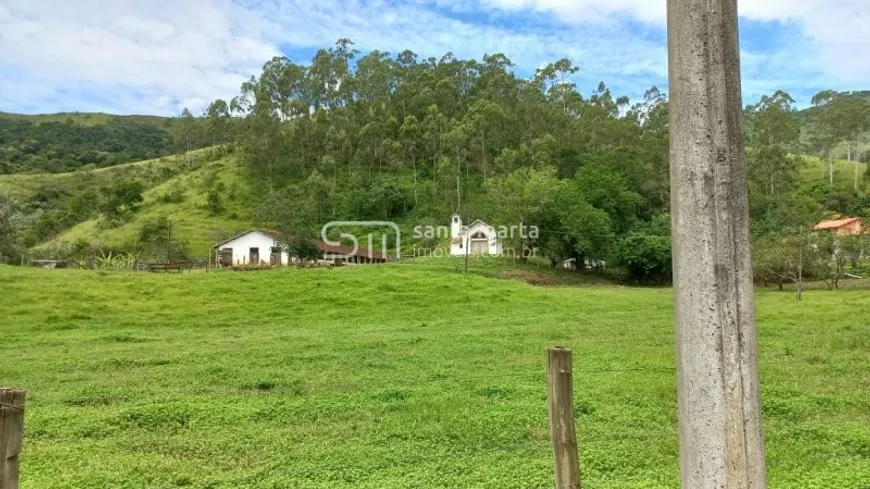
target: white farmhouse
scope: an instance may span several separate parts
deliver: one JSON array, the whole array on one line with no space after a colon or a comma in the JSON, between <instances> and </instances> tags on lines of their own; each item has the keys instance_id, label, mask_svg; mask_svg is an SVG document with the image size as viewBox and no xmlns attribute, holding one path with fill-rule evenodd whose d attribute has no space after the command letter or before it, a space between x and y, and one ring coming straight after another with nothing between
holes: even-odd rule
<instances>
[{"instance_id":1,"label":"white farmhouse","mask_svg":"<svg viewBox=\"0 0 870 489\"><path fill-rule=\"evenodd\" d=\"M477 220L467 227L463 227L461 218L458 214L451 217L451 256L480 255L502 255L502 247L499 241L497 232L495 228L480 220Z\"/></svg>"},{"instance_id":2,"label":"white farmhouse","mask_svg":"<svg viewBox=\"0 0 870 489\"><path fill-rule=\"evenodd\" d=\"M259 229L252 229L214 245L213 250L217 265L221 267L226 266L242 267L247 266L271 266L286 265L297 262L297 257L289 254L287 244L292 238L275 231ZM350 245L327 243L318 240L312 243L317 247L320 256L317 262L338 265L350 264L381 263L389 260L388 255L379 251L356 247Z\"/></svg>"},{"instance_id":3,"label":"white farmhouse","mask_svg":"<svg viewBox=\"0 0 870 489\"><path fill-rule=\"evenodd\" d=\"M287 265L290 261L289 253L282 244L284 242L278 233L259 229L252 229L214 245L218 266L249 266L272 265Z\"/></svg>"}]
</instances>

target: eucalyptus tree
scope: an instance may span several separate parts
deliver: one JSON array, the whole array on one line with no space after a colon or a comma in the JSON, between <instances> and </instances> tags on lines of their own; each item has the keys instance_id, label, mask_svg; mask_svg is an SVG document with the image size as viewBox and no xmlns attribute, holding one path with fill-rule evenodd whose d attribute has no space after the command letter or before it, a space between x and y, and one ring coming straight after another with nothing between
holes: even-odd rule
<instances>
[{"instance_id":1,"label":"eucalyptus tree","mask_svg":"<svg viewBox=\"0 0 870 489\"><path fill-rule=\"evenodd\" d=\"M779 200L786 194L795 189L798 183L800 159L788 154L788 150L796 144L800 135L800 125L794 100L787 92L779 91L770 96L764 94L757 103L746 106L744 117L746 122L747 162L751 199L764 205L752 205L753 209L762 208L768 211L780 204Z\"/></svg>"}]
</instances>

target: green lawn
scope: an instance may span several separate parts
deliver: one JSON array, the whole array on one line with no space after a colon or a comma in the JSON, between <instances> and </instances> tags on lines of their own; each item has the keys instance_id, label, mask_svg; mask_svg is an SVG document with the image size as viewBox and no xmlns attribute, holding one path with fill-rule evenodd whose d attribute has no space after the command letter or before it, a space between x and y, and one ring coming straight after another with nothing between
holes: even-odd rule
<instances>
[{"instance_id":1,"label":"green lawn","mask_svg":"<svg viewBox=\"0 0 870 489\"><path fill-rule=\"evenodd\" d=\"M541 287L495 277L499 265L474 261L468 278L457 272L460 263L444 260L365 267L162 275L0 267L2 326L0 383L29 389L22 467L22 488L442 488L534 489L552 487L552 464L548 440L544 349L549 345L566 345L574 350L576 416L585 488L678 488L678 473L671 289L603 286ZM799 304L789 292L759 291L760 370L770 488L867 489L870 476L870 292L859 290L809 291Z\"/></svg>"}]
</instances>

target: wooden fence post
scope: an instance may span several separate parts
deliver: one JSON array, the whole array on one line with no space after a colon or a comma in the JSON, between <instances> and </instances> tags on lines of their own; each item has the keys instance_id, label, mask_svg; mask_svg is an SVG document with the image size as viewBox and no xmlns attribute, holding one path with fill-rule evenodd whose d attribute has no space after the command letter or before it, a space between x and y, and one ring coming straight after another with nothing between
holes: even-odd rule
<instances>
[{"instance_id":1,"label":"wooden fence post","mask_svg":"<svg viewBox=\"0 0 870 489\"><path fill-rule=\"evenodd\" d=\"M25 391L5 388L0 388L0 489L19 489L19 455L21 451L24 419Z\"/></svg>"},{"instance_id":2,"label":"wooden fence post","mask_svg":"<svg viewBox=\"0 0 870 489\"><path fill-rule=\"evenodd\" d=\"M572 350L561 347L549 347L548 352L547 371L549 419L551 439L553 446L556 489L577 489L581 488L578 451L574 421L572 376Z\"/></svg>"}]
</instances>

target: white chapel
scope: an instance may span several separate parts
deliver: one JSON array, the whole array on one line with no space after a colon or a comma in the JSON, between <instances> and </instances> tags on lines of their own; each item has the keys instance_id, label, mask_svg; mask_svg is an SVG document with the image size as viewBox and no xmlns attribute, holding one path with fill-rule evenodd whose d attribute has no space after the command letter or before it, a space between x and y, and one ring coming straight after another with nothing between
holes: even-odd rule
<instances>
[{"instance_id":1,"label":"white chapel","mask_svg":"<svg viewBox=\"0 0 870 489\"><path fill-rule=\"evenodd\" d=\"M476 220L470 226L463 226L462 219L458 214L451 217L451 256L480 255L502 255L502 247L499 241L497 230L492 226L480 220Z\"/></svg>"}]
</instances>

